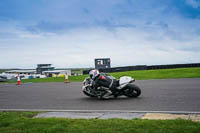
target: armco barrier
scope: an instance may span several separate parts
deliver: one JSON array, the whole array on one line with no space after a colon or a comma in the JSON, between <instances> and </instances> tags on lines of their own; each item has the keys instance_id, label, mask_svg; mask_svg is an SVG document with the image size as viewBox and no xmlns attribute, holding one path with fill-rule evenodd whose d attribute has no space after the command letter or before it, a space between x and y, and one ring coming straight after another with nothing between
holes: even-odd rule
<instances>
[{"instance_id":1,"label":"armco barrier","mask_svg":"<svg viewBox=\"0 0 200 133\"><path fill-rule=\"evenodd\" d=\"M161 69L165 69L180 68L195 67L200 67L200 63L194 63L190 64L177 64L161 65L153 65L149 66L145 65L129 66L121 67L116 67L104 69L99 69L100 72L110 73L113 72L121 72L126 71L141 70L146 70ZM83 74L88 74L90 70L85 70L84 69Z\"/></svg>"}]
</instances>

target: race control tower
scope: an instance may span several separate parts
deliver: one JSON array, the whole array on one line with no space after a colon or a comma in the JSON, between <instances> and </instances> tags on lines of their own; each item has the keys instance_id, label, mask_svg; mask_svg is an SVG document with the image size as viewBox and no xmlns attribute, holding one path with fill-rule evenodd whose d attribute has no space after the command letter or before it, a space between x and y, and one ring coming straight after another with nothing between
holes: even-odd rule
<instances>
[{"instance_id":1,"label":"race control tower","mask_svg":"<svg viewBox=\"0 0 200 133\"><path fill-rule=\"evenodd\" d=\"M95 59L95 67L96 69L100 69L111 68L111 62L110 58L99 58Z\"/></svg>"}]
</instances>

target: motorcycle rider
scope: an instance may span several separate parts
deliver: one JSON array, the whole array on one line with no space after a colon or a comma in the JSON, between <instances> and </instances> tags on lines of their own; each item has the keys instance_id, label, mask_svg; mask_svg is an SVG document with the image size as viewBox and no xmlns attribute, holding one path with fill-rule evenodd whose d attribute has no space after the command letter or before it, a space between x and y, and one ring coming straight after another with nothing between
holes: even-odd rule
<instances>
[{"instance_id":1,"label":"motorcycle rider","mask_svg":"<svg viewBox=\"0 0 200 133\"><path fill-rule=\"evenodd\" d=\"M109 78L109 76L104 73L98 73L100 72L96 69L92 70L89 73L90 77L92 80L92 87L93 85L94 89L98 89L98 87L105 87L105 89L106 93L102 96L103 99L107 99L111 97L111 96L115 91L117 83L116 80L117 82L117 80Z\"/></svg>"}]
</instances>

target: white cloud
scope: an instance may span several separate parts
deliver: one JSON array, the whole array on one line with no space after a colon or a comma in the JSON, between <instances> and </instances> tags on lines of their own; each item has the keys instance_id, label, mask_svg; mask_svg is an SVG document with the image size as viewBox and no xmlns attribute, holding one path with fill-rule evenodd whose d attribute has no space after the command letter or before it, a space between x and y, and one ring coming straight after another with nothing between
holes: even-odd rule
<instances>
[{"instance_id":1,"label":"white cloud","mask_svg":"<svg viewBox=\"0 0 200 133\"><path fill-rule=\"evenodd\" d=\"M200 1L194 0L185 0L187 4L188 4L194 8L196 8L200 7Z\"/></svg>"},{"instance_id":2,"label":"white cloud","mask_svg":"<svg viewBox=\"0 0 200 133\"><path fill-rule=\"evenodd\" d=\"M0 39L0 51L1 55L0 58L1 62L0 64L0 68L4 68L8 67L11 68L15 67L22 68L35 68L37 63L51 63L57 67L94 67L94 59L96 58L107 57L111 58L112 66L142 65L159 64L183 63L200 62L200 53L190 48L200 49L199 45L197 45L200 40L200 37L191 37L189 42L182 42L174 40L167 36L163 36L161 40L150 39L158 33L162 36L164 31L156 31L152 32L142 31L141 29L133 28L117 28L113 30L109 30L105 28L99 27L100 28L76 29L67 32L63 34L37 34L36 36L26 32L16 32L19 34L18 37L13 40L9 40Z\"/></svg>"}]
</instances>

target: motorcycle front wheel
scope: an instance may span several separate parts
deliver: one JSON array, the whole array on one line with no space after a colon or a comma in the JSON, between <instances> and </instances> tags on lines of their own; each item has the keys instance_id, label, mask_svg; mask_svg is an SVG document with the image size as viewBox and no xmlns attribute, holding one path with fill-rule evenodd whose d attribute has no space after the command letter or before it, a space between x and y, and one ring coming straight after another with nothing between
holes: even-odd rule
<instances>
[{"instance_id":1,"label":"motorcycle front wheel","mask_svg":"<svg viewBox=\"0 0 200 133\"><path fill-rule=\"evenodd\" d=\"M83 89L83 93L87 96L92 97L98 97L93 95L90 93L90 92L89 88L86 87L84 91Z\"/></svg>"},{"instance_id":2,"label":"motorcycle front wheel","mask_svg":"<svg viewBox=\"0 0 200 133\"><path fill-rule=\"evenodd\" d=\"M133 84L128 84L126 87L124 95L128 97L136 98L136 97L140 96L141 92L141 90L137 85Z\"/></svg>"}]
</instances>

